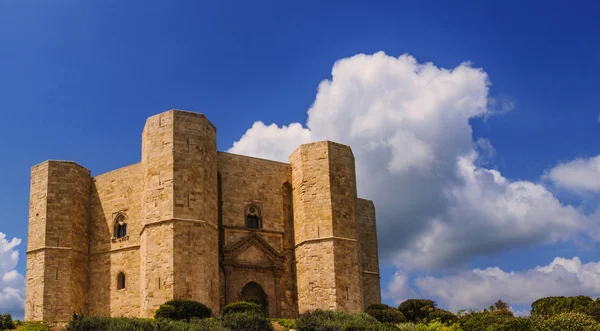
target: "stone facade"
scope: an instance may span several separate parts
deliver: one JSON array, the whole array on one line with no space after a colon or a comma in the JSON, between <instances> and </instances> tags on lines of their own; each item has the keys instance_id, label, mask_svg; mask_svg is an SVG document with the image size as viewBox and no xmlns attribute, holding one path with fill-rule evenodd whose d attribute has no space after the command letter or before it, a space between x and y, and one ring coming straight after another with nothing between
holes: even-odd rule
<instances>
[{"instance_id":1,"label":"stone facade","mask_svg":"<svg viewBox=\"0 0 600 331\"><path fill-rule=\"evenodd\" d=\"M202 302L218 314L224 305L242 299L257 300L270 317L293 317L302 312L316 308L358 311L381 300L374 205L372 201L357 198L353 153L348 146L326 141L303 145L293 152L288 164L216 151L216 129L203 114L174 110L148 118L142 134L142 162L92 177L90 171L70 161L48 161L32 167L27 262L25 320L68 320L73 313L109 316L151 317L160 304L176 297Z\"/></svg>"}]
</instances>

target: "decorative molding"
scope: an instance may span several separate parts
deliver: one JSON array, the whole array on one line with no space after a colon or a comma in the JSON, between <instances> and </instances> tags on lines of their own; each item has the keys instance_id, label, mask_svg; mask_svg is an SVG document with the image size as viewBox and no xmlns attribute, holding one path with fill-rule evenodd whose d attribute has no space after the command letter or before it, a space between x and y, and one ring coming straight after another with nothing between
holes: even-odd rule
<instances>
[{"instance_id":1,"label":"decorative molding","mask_svg":"<svg viewBox=\"0 0 600 331\"><path fill-rule=\"evenodd\" d=\"M294 246L296 247L294 248L298 248L298 247L308 243L312 243L317 242L335 240L341 240L346 241L357 242L357 240L356 239L340 237L332 236L328 236L330 237L325 237L319 238L309 239L302 241Z\"/></svg>"}]
</instances>

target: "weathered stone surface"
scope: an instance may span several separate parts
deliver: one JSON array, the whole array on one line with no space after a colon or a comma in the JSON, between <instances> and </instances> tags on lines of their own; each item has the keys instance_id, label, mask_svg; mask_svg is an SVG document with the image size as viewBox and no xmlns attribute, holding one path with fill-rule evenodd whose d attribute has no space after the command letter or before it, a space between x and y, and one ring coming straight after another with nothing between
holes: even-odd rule
<instances>
[{"instance_id":1,"label":"weathered stone surface","mask_svg":"<svg viewBox=\"0 0 600 331\"><path fill-rule=\"evenodd\" d=\"M303 145L291 155L289 164L220 152L216 151L216 129L202 114L173 110L148 118L142 134L142 162L93 177L81 166L69 161L47 161L32 168L27 263L26 320L67 320L74 312L92 315L140 317L151 317L159 305L175 297L200 301L217 313L226 304L247 297L262 298L266 313L273 317L294 317L300 312L316 308L356 311L369 304L380 302L379 273L374 208L372 202L357 198L353 156L350 147L327 141ZM246 215L251 209L258 218L259 228L247 228ZM126 235L117 239L119 225L126 224ZM123 289L119 285L119 274L124 275Z\"/></svg>"}]
</instances>

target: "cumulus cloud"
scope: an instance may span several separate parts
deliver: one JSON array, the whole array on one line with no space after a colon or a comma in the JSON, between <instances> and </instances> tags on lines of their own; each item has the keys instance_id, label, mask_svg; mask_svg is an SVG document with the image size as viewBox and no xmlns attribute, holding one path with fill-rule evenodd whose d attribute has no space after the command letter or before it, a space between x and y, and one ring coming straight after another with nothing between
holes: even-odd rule
<instances>
[{"instance_id":1,"label":"cumulus cloud","mask_svg":"<svg viewBox=\"0 0 600 331\"><path fill-rule=\"evenodd\" d=\"M461 309L480 309L488 306L501 299L515 305L529 305L534 301L540 298L550 296L564 296L585 295L593 297L600 297L600 262L591 262L584 265L578 257L570 259L557 257L550 264L523 271L513 272L507 272L496 267L466 271L448 277L421 277L414 281L420 293L438 298L453 311Z\"/></svg>"},{"instance_id":2,"label":"cumulus cloud","mask_svg":"<svg viewBox=\"0 0 600 331\"><path fill-rule=\"evenodd\" d=\"M22 311L24 304L24 293L25 281L24 277L15 270L19 258L19 254L16 248L22 241L16 237L9 241L8 241L5 234L0 231L0 312L9 312L13 313Z\"/></svg>"},{"instance_id":3,"label":"cumulus cloud","mask_svg":"<svg viewBox=\"0 0 600 331\"><path fill-rule=\"evenodd\" d=\"M552 181L559 187L569 190L582 193L587 192L600 192L600 155L589 158L579 158L569 162L559 164L547 172L544 177Z\"/></svg>"},{"instance_id":4,"label":"cumulus cloud","mask_svg":"<svg viewBox=\"0 0 600 331\"><path fill-rule=\"evenodd\" d=\"M473 256L498 252L508 248L569 239L588 226L587 220L572 207L563 205L542 185L526 181L510 181L499 172L481 167L483 158L490 158L495 152L491 142L485 139L473 140L470 120L487 117L506 108L494 111L491 105L499 103L489 96L490 81L484 71L465 62L452 69L440 68L431 63L419 63L411 56L392 57L380 52L372 55L360 54L334 63L330 79L321 82L313 104L308 111L308 119L305 127L296 122L285 128L256 122L232 148L231 152L286 161L290 153L300 144L309 141L330 140L350 145L355 155L359 195L374 200L377 210L379 233L380 257L395 263L402 271L421 270L461 266Z\"/></svg>"}]
</instances>

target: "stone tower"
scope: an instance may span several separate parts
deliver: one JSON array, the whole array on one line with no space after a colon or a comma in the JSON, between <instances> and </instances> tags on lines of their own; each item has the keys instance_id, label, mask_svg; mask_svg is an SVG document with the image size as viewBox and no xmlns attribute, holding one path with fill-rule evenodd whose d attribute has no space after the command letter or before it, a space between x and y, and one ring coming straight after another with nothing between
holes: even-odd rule
<instances>
[{"instance_id":1,"label":"stone tower","mask_svg":"<svg viewBox=\"0 0 600 331\"><path fill-rule=\"evenodd\" d=\"M142 259L140 268L141 280L141 316L151 316L159 305L170 299L177 298L189 299L205 303L217 314L219 310L219 276L217 208L217 167L216 128L201 114L175 110L149 117L144 128L142 142L142 159L144 179L142 208L143 212L143 224L140 241Z\"/></svg>"},{"instance_id":2,"label":"stone tower","mask_svg":"<svg viewBox=\"0 0 600 331\"><path fill-rule=\"evenodd\" d=\"M329 309L349 311L359 311L364 309L361 267L359 261L359 246L355 213L355 207L357 199L354 160L352 152L348 146L326 141L303 145L293 152L289 159L292 169L294 217L295 248L299 312L315 309Z\"/></svg>"},{"instance_id":3,"label":"stone tower","mask_svg":"<svg viewBox=\"0 0 600 331\"><path fill-rule=\"evenodd\" d=\"M75 163L66 161L47 161L31 168L31 189L27 257L25 320L68 320L74 312L84 313L88 278L88 227L90 188L91 180L89 171Z\"/></svg>"}]
</instances>

